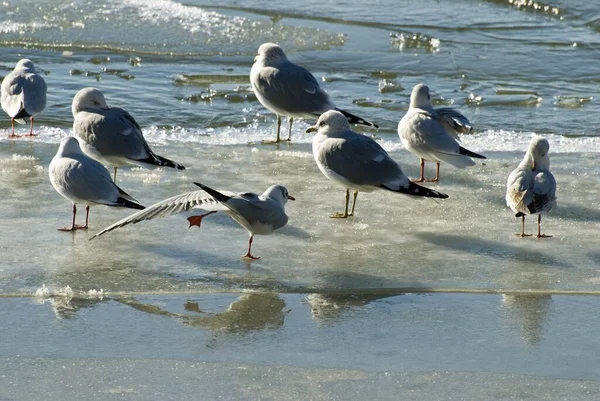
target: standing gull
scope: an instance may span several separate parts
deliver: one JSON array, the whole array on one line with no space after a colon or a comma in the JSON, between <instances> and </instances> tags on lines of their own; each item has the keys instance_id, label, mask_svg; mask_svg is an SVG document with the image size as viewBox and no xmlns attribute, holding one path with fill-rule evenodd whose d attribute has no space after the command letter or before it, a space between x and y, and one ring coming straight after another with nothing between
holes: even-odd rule
<instances>
[{"instance_id":1,"label":"standing gull","mask_svg":"<svg viewBox=\"0 0 600 401\"><path fill-rule=\"evenodd\" d=\"M73 130L76 137L80 140L80 144L84 152L100 162L114 167L114 180L116 181L117 167L125 165L136 165L146 167L154 167L158 166L171 167L184 171L185 167L168 159L155 154L146 141L140 127L131 115L123 109L116 107L109 107L106 103L103 93L95 88L84 88L77 93L73 100L72 111L74 118Z\"/></svg>"},{"instance_id":2,"label":"standing gull","mask_svg":"<svg viewBox=\"0 0 600 401\"><path fill-rule=\"evenodd\" d=\"M73 231L79 229L88 229L89 210L91 205L102 205L140 209L145 209L136 200L122 190L113 182L107 169L101 164L83 153L76 138L72 137L67 137L62 139L58 150L51 162L49 168L49 175L51 184L59 194L73 203L73 213L71 227L60 228L59 231ZM85 226L75 225L76 211L76 205L78 204L86 204L86 215Z\"/></svg>"},{"instance_id":3,"label":"standing gull","mask_svg":"<svg viewBox=\"0 0 600 401\"><path fill-rule=\"evenodd\" d=\"M288 220L284 207L288 200L295 200L282 185L271 185L261 196L254 193L236 193L225 191L218 191L199 183L194 183L204 189L178 195L159 202L116 223L104 229L95 235L91 239L120 227L130 224L135 224L142 221L176 214L194 209L201 209L207 211L207 213L187 218L191 226L201 226L202 218L222 210L249 232L248 252L243 256L244 259L259 259L250 253L254 235L268 235L287 224Z\"/></svg>"},{"instance_id":4,"label":"standing gull","mask_svg":"<svg viewBox=\"0 0 600 401\"><path fill-rule=\"evenodd\" d=\"M46 98L47 86L43 78L36 73L35 67L32 61L28 59L21 59L16 65L15 69L4 78L1 85L1 105L3 110L11 117L12 127L12 134L8 137L17 137L14 132L14 123L16 119L19 123L24 123L24 119L30 117L30 131L28 136L34 136L33 131L34 116L44 110L46 105Z\"/></svg>"},{"instance_id":5,"label":"standing gull","mask_svg":"<svg viewBox=\"0 0 600 401\"><path fill-rule=\"evenodd\" d=\"M522 217L520 237L531 236L531 234L525 234L525 214L538 214L538 224L537 238L543 238L552 237L541 233L541 215L550 211L556 204L556 180L550 171L549 149L549 143L545 138L536 135L532 139L528 149L523 159L519 165L509 176L507 182L506 203L516 213L516 217Z\"/></svg>"},{"instance_id":6,"label":"standing gull","mask_svg":"<svg viewBox=\"0 0 600 401\"><path fill-rule=\"evenodd\" d=\"M314 76L306 69L289 61L279 45L271 43L265 43L260 46L250 73L250 81L255 94L262 105L277 115L277 133L275 143L283 141L280 137L281 116L289 116L289 129L287 142L291 140L291 131L294 118L317 118L323 113L329 110L339 110L352 124L360 124L378 128L377 125L336 107L326 92L322 90Z\"/></svg>"},{"instance_id":7,"label":"standing gull","mask_svg":"<svg viewBox=\"0 0 600 401\"><path fill-rule=\"evenodd\" d=\"M469 120L459 112L451 108L440 108L434 109L432 105L428 87L422 83L414 87L410 99L410 106L408 111L398 124L398 133L401 141L405 148L420 158L420 177L414 182L439 182L439 175L440 163L444 162L460 168L476 165L472 158L487 158L468 150L459 145L458 133L468 133L472 131ZM436 162L436 178L425 180L424 175L424 169L425 161L431 161Z\"/></svg>"},{"instance_id":8,"label":"standing gull","mask_svg":"<svg viewBox=\"0 0 600 401\"><path fill-rule=\"evenodd\" d=\"M313 139L313 154L320 170L326 177L346 188L345 212L335 213L329 217L336 218L345 218L353 216L357 197L359 191L371 192L376 189L383 189L408 195L441 198L447 198L448 195L420 186L410 181L404 174L401 168L376 141L371 138L352 131L347 120L341 112L331 110L321 115L316 125L308 128L306 132L318 132ZM354 189L352 209L348 214L350 189Z\"/></svg>"}]
</instances>

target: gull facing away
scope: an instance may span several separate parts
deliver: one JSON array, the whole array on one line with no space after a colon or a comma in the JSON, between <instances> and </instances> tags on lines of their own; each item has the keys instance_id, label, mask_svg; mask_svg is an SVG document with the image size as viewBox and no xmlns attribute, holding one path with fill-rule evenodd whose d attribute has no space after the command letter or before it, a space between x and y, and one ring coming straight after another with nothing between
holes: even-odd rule
<instances>
[{"instance_id":1,"label":"gull facing away","mask_svg":"<svg viewBox=\"0 0 600 401\"><path fill-rule=\"evenodd\" d=\"M444 162L460 168L476 165L472 158L486 159L486 157L468 150L459 145L458 133L468 133L473 130L468 119L459 112L451 108L433 108L428 86L419 83L412 90L409 109L398 125L398 134L402 143L405 148L420 158L420 177L413 182L439 182L439 175L440 163ZM425 161L431 161L436 162L436 176L432 179L425 179L424 172Z\"/></svg>"},{"instance_id":2,"label":"gull facing away","mask_svg":"<svg viewBox=\"0 0 600 401\"><path fill-rule=\"evenodd\" d=\"M151 149L144 137L141 128L132 116L126 110L116 107L108 107L102 92L95 88L84 88L77 93L72 102L72 113L74 117L73 132L80 142L82 150L89 156L106 165L114 166L114 179L115 183L118 166L129 165L135 165L145 167L169 167L184 170L184 166L156 154Z\"/></svg>"},{"instance_id":3,"label":"gull facing away","mask_svg":"<svg viewBox=\"0 0 600 401\"><path fill-rule=\"evenodd\" d=\"M254 193L236 193L225 191L217 191L200 183L196 183L202 190L180 194L159 202L147 208L113 224L94 235L91 239L118 228L143 221L177 214L194 209L202 209L208 213L189 217L190 227L195 226L200 227L203 218L211 214L221 211L226 213L249 232L248 250L243 259L260 259L250 253L254 235L268 235L287 224L288 220L284 207L288 200L295 200L283 185L271 185L261 196Z\"/></svg>"},{"instance_id":4,"label":"gull facing away","mask_svg":"<svg viewBox=\"0 0 600 401\"><path fill-rule=\"evenodd\" d=\"M306 132L318 132L313 139L313 155L320 170L326 177L346 188L345 211L335 213L329 217L336 218L346 218L354 215L356 200L359 191L371 192L376 189L383 189L408 195L447 199L448 195L418 185L410 181L404 174L401 168L376 141L371 138L352 131L347 120L342 113L332 110L321 115L316 125L307 129ZM350 189L354 189L352 209L348 214Z\"/></svg>"},{"instance_id":5,"label":"gull facing away","mask_svg":"<svg viewBox=\"0 0 600 401\"><path fill-rule=\"evenodd\" d=\"M552 236L541 234L541 215L550 211L556 204L556 180L550 171L549 149L549 143L545 138L536 135L532 139L528 149L523 159L516 169L509 176L507 182L506 203L516 213L515 217L521 217L521 233L516 235L523 237L532 235L524 233L525 215L538 214L538 225L537 238L546 238Z\"/></svg>"},{"instance_id":6,"label":"gull facing away","mask_svg":"<svg viewBox=\"0 0 600 401\"><path fill-rule=\"evenodd\" d=\"M87 229L90 205L101 205L139 209L145 209L136 200L121 189L113 182L107 169L101 164L83 153L76 138L72 137L67 137L62 139L58 150L51 162L49 168L49 175L51 184L58 193L73 203L72 226L60 228L59 231L73 231L79 229ZM75 224L76 212L76 204L86 204L86 220L83 226Z\"/></svg>"},{"instance_id":7,"label":"gull facing away","mask_svg":"<svg viewBox=\"0 0 600 401\"><path fill-rule=\"evenodd\" d=\"M8 137L17 137L14 132L14 121L24 123L26 118L30 117L30 131L28 136L34 136L33 131L34 116L38 114L44 110L46 106L46 99L47 87L46 83L42 77L36 73L35 67L32 61L28 59L21 59L16 65L13 71L4 78L1 85L1 105L3 110L10 116L12 124L12 134Z\"/></svg>"},{"instance_id":8,"label":"gull facing away","mask_svg":"<svg viewBox=\"0 0 600 401\"><path fill-rule=\"evenodd\" d=\"M276 140L267 143L278 143L284 140L280 139L281 116L289 116L289 129L287 142L291 140L291 131L294 118L317 118L323 113L329 110L339 110L352 124L360 124L377 128L377 125L336 107L326 92L322 90L314 76L306 69L289 61L281 47L273 43L264 43L259 48L252 67L250 75L251 86L255 94L262 105L277 115L277 129Z\"/></svg>"}]
</instances>

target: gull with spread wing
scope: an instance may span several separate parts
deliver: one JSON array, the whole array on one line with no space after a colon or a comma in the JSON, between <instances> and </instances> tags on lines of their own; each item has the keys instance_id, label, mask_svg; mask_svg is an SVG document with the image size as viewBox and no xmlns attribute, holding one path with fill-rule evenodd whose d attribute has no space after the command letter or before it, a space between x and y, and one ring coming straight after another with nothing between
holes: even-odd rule
<instances>
[{"instance_id":1,"label":"gull with spread wing","mask_svg":"<svg viewBox=\"0 0 600 401\"><path fill-rule=\"evenodd\" d=\"M221 211L226 213L249 232L248 251L242 258L249 259L259 259L250 253L254 235L268 235L287 224L288 218L285 212L285 205L288 200L295 200L282 185L272 185L261 195L253 193L236 193L225 191L218 191L199 183L196 183L202 190L181 194L159 202L104 229L95 235L91 239L117 228L147 220L173 215L194 209L202 209L208 213L189 217L190 226L201 226L202 219L211 214Z\"/></svg>"}]
</instances>

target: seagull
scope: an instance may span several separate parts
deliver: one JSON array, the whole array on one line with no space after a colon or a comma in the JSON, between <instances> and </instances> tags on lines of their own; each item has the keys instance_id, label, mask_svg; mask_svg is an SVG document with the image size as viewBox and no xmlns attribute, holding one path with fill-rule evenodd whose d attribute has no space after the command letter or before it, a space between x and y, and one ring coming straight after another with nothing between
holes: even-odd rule
<instances>
[{"instance_id":1,"label":"seagull","mask_svg":"<svg viewBox=\"0 0 600 401\"><path fill-rule=\"evenodd\" d=\"M448 195L418 185L410 181L404 174L401 168L376 141L371 138L352 131L347 120L343 114L337 111L331 110L321 115L316 125L307 129L306 132L318 132L313 139L313 155L320 170L326 177L346 188L345 211L335 213L329 217L336 218L346 218L354 215L356 200L359 191L371 192L376 189L383 189L408 195L447 199ZM352 209L348 212L350 189L354 189Z\"/></svg>"},{"instance_id":2,"label":"seagull","mask_svg":"<svg viewBox=\"0 0 600 401\"><path fill-rule=\"evenodd\" d=\"M507 182L506 203L516 213L515 217L521 217L521 234L516 234L522 237L531 236L531 234L525 234L525 215L538 213L538 227L537 238L547 238L552 236L541 233L541 215L550 211L556 204L556 180L550 171L549 149L549 143L545 138L536 135L532 139L528 149L523 159L516 169L509 176Z\"/></svg>"},{"instance_id":3,"label":"seagull","mask_svg":"<svg viewBox=\"0 0 600 401\"><path fill-rule=\"evenodd\" d=\"M34 136L33 131L34 116L38 114L44 110L46 106L46 97L47 87L46 83L42 77L36 73L35 67L32 61L28 59L21 59L16 65L13 71L4 78L1 85L1 105L3 110L11 117L12 127L12 133L9 137L13 138L19 136L14 133L14 123L16 119L19 123L24 123L24 119L30 117L30 132L27 136Z\"/></svg>"},{"instance_id":4,"label":"seagull","mask_svg":"<svg viewBox=\"0 0 600 401\"><path fill-rule=\"evenodd\" d=\"M73 203L73 212L72 223L70 227L59 228L60 231L74 231L78 229L87 229L90 205L101 205L139 209L145 209L136 200L121 189L113 182L107 169L101 164L83 153L76 138L72 137L67 137L62 139L58 150L51 162L49 168L49 175L51 184L58 193ZM86 217L85 226L75 225L76 211L76 205L78 204L86 204Z\"/></svg>"},{"instance_id":5,"label":"seagull","mask_svg":"<svg viewBox=\"0 0 600 401\"><path fill-rule=\"evenodd\" d=\"M440 163L444 162L460 168L476 165L472 158L486 159L486 157L466 149L459 145L458 133L468 133L473 130L468 119L459 112L451 108L433 108L428 86L419 83L412 90L409 109L398 125L398 134L404 147L420 158L420 177L413 182L439 182L439 175ZM425 180L424 175L424 169L425 161L431 161L436 162L436 178Z\"/></svg>"},{"instance_id":6,"label":"seagull","mask_svg":"<svg viewBox=\"0 0 600 401\"><path fill-rule=\"evenodd\" d=\"M321 89L315 77L306 69L289 61L281 47L273 43L264 43L259 48L252 67L250 75L251 86L255 94L262 105L277 115L277 133L276 140L264 143L277 143L291 140L291 131L294 118L317 118L323 113L329 110L339 110L352 124L360 124L377 128L377 125L336 107L325 91ZM280 139L281 116L289 116L289 131L287 140Z\"/></svg>"},{"instance_id":7,"label":"seagull","mask_svg":"<svg viewBox=\"0 0 600 401\"><path fill-rule=\"evenodd\" d=\"M116 107L108 107L102 92L95 88L84 88L77 93L72 102L72 113L74 117L73 132L80 142L81 147L86 154L104 164L113 166L114 170L113 179L116 183L117 170L119 166L128 165L136 165L144 167L164 166L184 170L184 166L155 154L146 141L139 125L129 113L123 109Z\"/></svg>"},{"instance_id":8,"label":"seagull","mask_svg":"<svg viewBox=\"0 0 600 401\"><path fill-rule=\"evenodd\" d=\"M295 200L283 185L272 185L261 195L253 193L235 193L227 191L218 191L200 183L195 183L201 190L180 194L159 202L147 208L113 224L94 235L91 239L120 227L130 224L135 224L142 221L176 214L194 209L201 209L209 212L204 214L188 217L189 227L196 226L200 227L203 217L222 211L226 213L249 232L249 236L247 253L241 258L253 260L261 258L252 255L251 250L254 235L268 235L287 224L288 220L284 207L288 200Z\"/></svg>"}]
</instances>

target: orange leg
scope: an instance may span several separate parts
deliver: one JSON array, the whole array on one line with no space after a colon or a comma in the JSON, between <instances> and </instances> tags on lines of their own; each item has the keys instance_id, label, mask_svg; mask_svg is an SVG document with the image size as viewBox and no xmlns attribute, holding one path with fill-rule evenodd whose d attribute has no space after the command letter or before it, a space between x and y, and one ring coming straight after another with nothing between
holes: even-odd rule
<instances>
[{"instance_id":1,"label":"orange leg","mask_svg":"<svg viewBox=\"0 0 600 401\"><path fill-rule=\"evenodd\" d=\"M75 225L75 228L78 229L88 229L88 223L90 206L88 205L86 205L86 212L85 225L83 226L79 225Z\"/></svg>"},{"instance_id":2,"label":"orange leg","mask_svg":"<svg viewBox=\"0 0 600 401\"><path fill-rule=\"evenodd\" d=\"M247 254L242 256L243 259L249 259L253 260L260 259L260 257L253 256L251 253L251 248L253 240L253 235L251 235L248 242L248 249Z\"/></svg>"},{"instance_id":3,"label":"orange leg","mask_svg":"<svg viewBox=\"0 0 600 401\"><path fill-rule=\"evenodd\" d=\"M410 181L417 183L420 183L425 181L424 174L425 163L424 159L420 158L420 175L419 179L413 180Z\"/></svg>"},{"instance_id":4,"label":"orange leg","mask_svg":"<svg viewBox=\"0 0 600 401\"><path fill-rule=\"evenodd\" d=\"M60 231L74 231L78 228L75 225L76 213L77 211L76 204L73 204L72 213L73 211L72 222L71 227L64 227L57 229Z\"/></svg>"},{"instance_id":5,"label":"orange leg","mask_svg":"<svg viewBox=\"0 0 600 401\"><path fill-rule=\"evenodd\" d=\"M30 117L30 133L26 136L28 136L32 137L37 135L33 134L33 132L34 116Z\"/></svg>"},{"instance_id":6,"label":"orange leg","mask_svg":"<svg viewBox=\"0 0 600 401\"><path fill-rule=\"evenodd\" d=\"M521 238L525 237L532 236L532 234L526 234L525 231L525 215L522 215L521 226L521 233L519 233L515 234L521 237Z\"/></svg>"},{"instance_id":7,"label":"orange leg","mask_svg":"<svg viewBox=\"0 0 600 401\"><path fill-rule=\"evenodd\" d=\"M439 180L439 176L440 164L438 161L436 164L436 174L435 178L431 179L424 180L427 182L438 182Z\"/></svg>"},{"instance_id":8,"label":"orange leg","mask_svg":"<svg viewBox=\"0 0 600 401\"><path fill-rule=\"evenodd\" d=\"M187 218L190 224L188 228L192 228L190 227L195 226L201 227L201 223L203 218L211 214L216 213L218 212L216 211L211 211L211 212L204 214L196 216L191 216Z\"/></svg>"},{"instance_id":9,"label":"orange leg","mask_svg":"<svg viewBox=\"0 0 600 401\"><path fill-rule=\"evenodd\" d=\"M541 215L538 215L538 229L537 238L549 238L553 236L551 235L549 235L541 234Z\"/></svg>"},{"instance_id":10,"label":"orange leg","mask_svg":"<svg viewBox=\"0 0 600 401\"><path fill-rule=\"evenodd\" d=\"M15 134L14 126L15 122L14 123L14 118L11 118L12 128L12 133L13 134L9 135L9 138L13 138L20 137L20 136Z\"/></svg>"}]
</instances>

